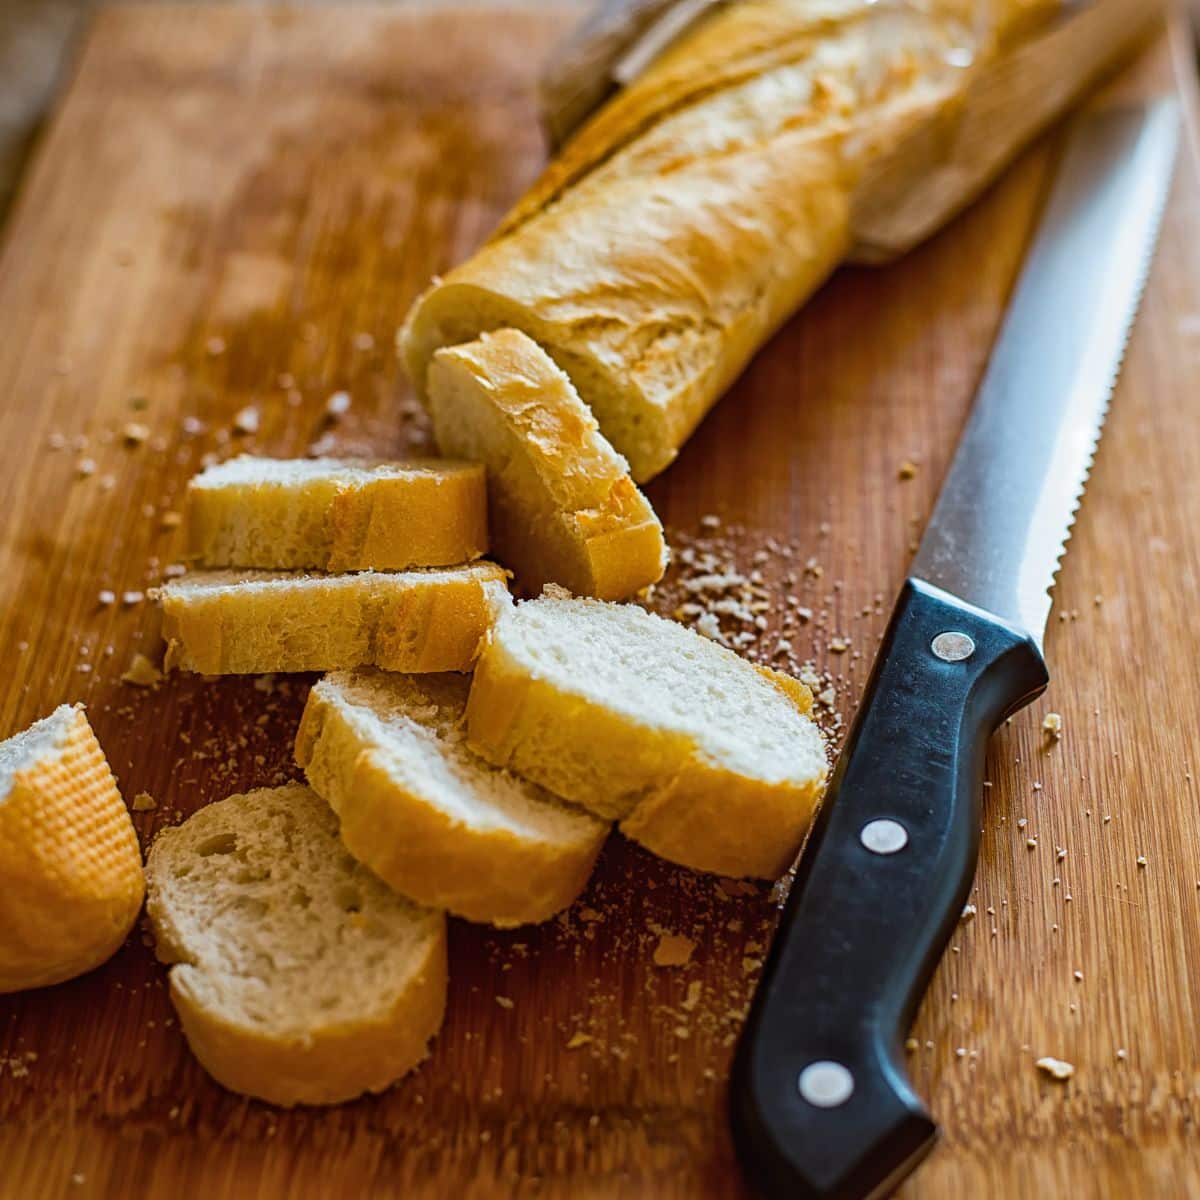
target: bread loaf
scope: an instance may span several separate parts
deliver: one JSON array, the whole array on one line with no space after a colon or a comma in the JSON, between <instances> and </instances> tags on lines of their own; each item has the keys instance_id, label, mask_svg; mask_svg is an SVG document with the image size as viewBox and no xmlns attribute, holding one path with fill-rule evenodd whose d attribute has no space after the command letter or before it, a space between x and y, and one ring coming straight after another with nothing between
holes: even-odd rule
<instances>
[{"instance_id":1,"label":"bread loaf","mask_svg":"<svg viewBox=\"0 0 1200 1200\"><path fill-rule=\"evenodd\" d=\"M310 785L331 804L341 821L341 839L350 851L394 888L420 902L475 921L510 926L545 920L570 904L584 886L608 830L606 823L476 756L466 745L463 719L469 684L465 677L453 675L410 676L366 671L329 675L311 690L296 741L296 761L305 769Z\"/></svg>"},{"instance_id":2,"label":"bread loaf","mask_svg":"<svg viewBox=\"0 0 1200 1200\"><path fill-rule=\"evenodd\" d=\"M128 936L143 899L143 871L137 836L110 769L81 705L64 705L23 732L0 743L0 993L53 984L84 973L108 959Z\"/></svg>"},{"instance_id":3,"label":"bread loaf","mask_svg":"<svg viewBox=\"0 0 1200 1200\"><path fill-rule=\"evenodd\" d=\"M434 352L504 325L521 330L540 343L568 375L639 482L664 469L703 416L766 340L851 249L850 210L857 178L916 126L960 96L973 66L987 61L1004 43L1060 7L1059 0L918 0L902 5L871 5L855 0L747 0L715 11L581 129L483 249L429 288L410 310L402 340L407 368L418 393L425 395Z\"/></svg>"},{"instance_id":4,"label":"bread loaf","mask_svg":"<svg viewBox=\"0 0 1200 1200\"><path fill-rule=\"evenodd\" d=\"M666 550L661 523L630 477L626 462L612 449L566 376L534 341L516 330L505 329L436 353L429 372L429 400L436 439L444 452L466 456L487 464L488 501L494 550L527 593L538 594L546 583L558 583L576 594L620 600L659 580L666 566Z\"/></svg>"},{"instance_id":5,"label":"bread loaf","mask_svg":"<svg viewBox=\"0 0 1200 1200\"><path fill-rule=\"evenodd\" d=\"M620 830L659 855L692 868L736 876L776 877L790 866L810 825L827 773L821 736L807 715L812 701L807 689L789 677L751 664L691 630L633 606L547 596L510 607L499 618L478 663L466 709L469 745L489 761L512 769L606 819L620 821Z\"/></svg>"},{"instance_id":6,"label":"bread loaf","mask_svg":"<svg viewBox=\"0 0 1200 1200\"><path fill-rule=\"evenodd\" d=\"M391 671L469 671L498 604L507 601L506 573L494 563L483 562L457 568L330 575L243 570L193 572L160 588L167 665L208 675L333 670L375 665Z\"/></svg>"},{"instance_id":7,"label":"bread loaf","mask_svg":"<svg viewBox=\"0 0 1200 1200\"><path fill-rule=\"evenodd\" d=\"M188 486L189 557L199 566L213 568L318 569L324 571L390 570L453 565L477 559L487 551L487 522L484 471L478 464L448 461L364 462L328 459L280 460L244 455L204 470Z\"/></svg>"},{"instance_id":8,"label":"bread loaf","mask_svg":"<svg viewBox=\"0 0 1200 1200\"><path fill-rule=\"evenodd\" d=\"M291 785L233 796L201 809L181 826L164 830L154 842L147 864L148 910L160 960L170 964L170 995L190 1047L205 1068L226 1088L282 1105L334 1103L386 1088L426 1057L428 1043L441 1026L446 994L445 916L401 898L345 852L337 839L337 820L329 807L304 785Z\"/></svg>"}]
</instances>

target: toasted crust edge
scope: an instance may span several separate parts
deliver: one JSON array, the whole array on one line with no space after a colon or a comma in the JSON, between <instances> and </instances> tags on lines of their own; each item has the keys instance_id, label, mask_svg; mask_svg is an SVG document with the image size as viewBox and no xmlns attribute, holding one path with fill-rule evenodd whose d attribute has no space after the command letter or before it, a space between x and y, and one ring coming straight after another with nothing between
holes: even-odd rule
<instances>
[{"instance_id":1,"label":"toasted crust edge","mask_svg":"<svg viewBox=\"0 0 1200 1200\"><path fill-rule=\"evenodd\" d=\"M544 921L569 906L584 888L608 831L598 820L594 837L571 844L550 844L517 836L509 830L480 831L460 825L418 792L395 781L378 752L345 721L338 704L315 689L309 695L296 739L295 756L313 788L339 814L341 839L350 852L396 890L427 906L445 909L465 919L504 928Z\"/></svg>"},{"instance_id":2,"label":"toasted crust edge","mask_svg":"<svg viewBox=\"0 0 1200 1200\"><path fill-rule=\"evenodd\" d=\"M437 933L426 941L425 957L386 1013L376 1018L316 1031L304 1039L265 1036L232 1024L206 1008L189 982L196 968L180 963L169 970L170 995L189 1046L205 1070L224 1088L281 1106L337 1104L362 1095L386 1090L428 1057L429 1043L442 1026L447 988L447 949L445 919L439 915Z\"/></svg>"},{"instance_id":3,"label":"toasted crust edge","mask_svg":"<svg viewBox=\"0 0 1200 1200\"><path fill-rule=\"evenodd\" d=\"M618 822L620 831L661 857L695 870L742 877L777 878L793 863L818 807L826 774L800 787L751 779L709 760L690 737L643 725L586 698L565 692L546 679L530 677L511 661L497 639L492 638L477 663L467 708L468 743L487 761L513 769L571 801ZM764 672L798 711L808 713L808 688L775 672ZM594 779L581 779L577 768L559 769L557 763L577 763L583 758L595 764ZM537 754L524 753L528 734L536 729Z\"/></svg>"}]
</instances>

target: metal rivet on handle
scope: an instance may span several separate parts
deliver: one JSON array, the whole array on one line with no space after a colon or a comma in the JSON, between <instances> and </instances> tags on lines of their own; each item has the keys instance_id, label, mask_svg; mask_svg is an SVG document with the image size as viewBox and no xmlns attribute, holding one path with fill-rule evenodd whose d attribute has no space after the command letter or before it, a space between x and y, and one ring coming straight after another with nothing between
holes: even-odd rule
<instances>
[{"instance_id":1,"label":"metal rivet on handle","mask_svg":"<svg viewBox=\"0 0 1200 1200\"><path fill-rule=\"evenodd\" d=\"M884 855L894 854L904 849L908 843L908 833L903 825L893 819L881 818L867 823L860 832L860 840L863 846L875 854Z\"/></svg>"},{"instance_id":2,"label":"metal rivet on handle","mask_svg":"<svg viewBox=\"0 0 1200 1200\"><path fill-rule=\"evenodd\" d=\"M976 649L973 639L965 633L956 631L947 631L939 634L932 640L931 647L933 654L944 662L961 662L971 657Z\"/></svg>"},{"instance_id":3,"label":"metal rivet on handle","mask_svg":"<svg viewBox=\"0 0 1200 1200\"><path fill-rule=\"evenodd\" d=\"M815 1107L832 1108L842 1105L850 1098L854 1090L854 1078L846 1067L835 1061L822 1060L811 1063L800 1072L798 1086L802 1098Z\"/></svg>"}]
</instances>

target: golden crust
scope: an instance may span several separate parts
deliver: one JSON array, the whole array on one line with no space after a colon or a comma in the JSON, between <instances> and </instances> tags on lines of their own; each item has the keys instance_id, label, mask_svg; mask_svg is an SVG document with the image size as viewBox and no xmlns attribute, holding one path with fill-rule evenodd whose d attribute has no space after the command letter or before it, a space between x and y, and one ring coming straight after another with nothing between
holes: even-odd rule
<instances>
[{"instance_id":1,"label":"golden crust","mask_svg":"<svg viewBox=\"0 0 1200 1200\"><path fill-rule=\"evenodd\" d=\"M498 556L512 568L525 591L536 595L546 583L556 583L579 595L621 600L661 578L667 559L661 523L630 477L627 464L606 441L567 377L529 337L513 329L500 329L473 342L439 351L430 370L430 400L437 440L444 450L486 462L492 535Z\"/></svg>"},{"instance_id":2,"label":"golden crust","mask_svg":"<svg viewBox=\"0 0 1200 1200\"><path fill-rule=\"evenodd\" d=\"M934 0L874 10L857 0L753 0L724 7L701 23L586 125L512 211L491 243L429 288L410 310L404 333L405 366L422 395L434 352L504 325L525 331L566 371L639 482L660 472L762 344L829 274L852 247L851 200L860 174L959 96L971 72L947 68L947 56L966 47L981 64L1025 26L1060 9L1059 0L1000 0L981 22L977 0Z\"/></svg>"},{"instance_id":3,"label":"golden crust","mask_svg":"<svg viewBox=\"0 0 1200 1200\"><path fill-rule=\"evenodd\" d=\"M145 892L138 839L111 771L81 706L75 707L62 747L15 774L9 795L0 805L0 993L43 986L75 977L106 961L121 945L136 919Z\"/></svg>"},{"instance_id":4,"label":"golden crust","mask_svg":"<svg viewBox=\"0 0 1200 1200\"><path fill-rule=\"evenodd\" d=\"M334 703L314 690L309 697L297 736L295 755L313 787L339 815L341 839L351 853L394 889L429 907L442 908L469 920L507 927L546 920L572 903L586 883L608 829L596 821L586 837L553 841L499 827L479 828L460 823L415 789L403 786L388 768L382 754L356 732Z\"/></svg>"},{"instance_id":5,"label":"golden crust","mask_svg":"<svg viewBox=\"0 0 1200 1200\"><path fill-rule=\"evenodd\" d=\"M324 1030L317 1037L276 1037L256 1033L226 1020L207 1006L191 983L196 968L175 965L170 972L170 993L190 1048L207 1071L226 1088L282 1106L335 1104L369 1092L383 1091L426 1058L430 1041L442 1026L447 986L447 951L444 919L436 936L425 943L425 959L384 1016Z\"/></svg>"},{"instance_id":6,"label":"golden crust","mask_svg":"<svg viewBox=\"0 0 1200 1200\"><path fill-rule=\"evenodd\" d=\"M335 466L327 476L306 477L282 484L244 483L199 486L194 479L188 491L189 557L203 567L308 568L333 572L447 566L474 560L488 551L485 478L482 466L456 463L442 468L419 462L409 473L340 478Z\"/></svg>"},{"instance_id":7,"label":"golden crust","mask_svg":"<svg viewBox=\"0 0 1200 1200\"><path fill-rule=\"evenodd\" d=\"M161 590L167 669L178 667L208 675L349 669L367 665L408 673L470 670L482 641L507 593L505 570L493 563L481 563L426 575L419 572L341 577L313 577L284 589L257 589L234 586L200 592L169 586Z\"/></svg>"},{"instance_id":8,"label":"golden crust","mask_svg":"<svg viewBox=\"0 0 1200 1200\"><path fill-rule=\"evenodd\" d=\"M468 703L467 722L470 745L484 758L514 770L599 815L619 821L621 831L660 856L690 868L734 876L776 878L790 866L811 823L824 785L824 776L800 784L785 782L774 785L746 776L706 757L692 739L678 732L651 727L582 696L563 691L547 678L531 675L513 663L494 639L479 658ZM804 685L776 672L764 671L801 713L809 711L812 696Z\"/></svg>"}]
</instances>

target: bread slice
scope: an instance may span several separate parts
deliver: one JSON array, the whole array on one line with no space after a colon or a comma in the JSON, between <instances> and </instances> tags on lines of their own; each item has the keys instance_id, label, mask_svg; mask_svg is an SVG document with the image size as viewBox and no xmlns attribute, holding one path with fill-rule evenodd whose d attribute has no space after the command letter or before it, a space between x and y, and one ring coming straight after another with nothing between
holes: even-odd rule
<instances>
[{"instance_id":1,"label":"bread slice","mask_svg":"<svg viewBox=\"0 0 1200 1200\"><path fill-rule=\"evenodd\" d=\"M167 669L177 666L207 675L332 670L373 664L395 672L469 671L497 606L507 600L506 572L490 561L458 567L393 573L366 572L340 575L255 571L199 571L170 582L157 592L162 604Z\"/></svg>"},{"instance_id":2,"label":"bread slice","mask_svg":"<svg viewBox=\"0 0 1200 1200\"><path fill-rule=\"evenodd\" d=\"M281 1105L334 1103L386 1088L419 1063L442 1022L447 984L445 917L397 895L348 854L338 841L336 816L309 788L295 784L233 796L201 809L181 826L162 831L147 860L148 910L160 960L170 963L170 994L189 1045L207 1071L228 1089Z\"/></svg>"},{"instance_id":3,"label":"bread slice","mask_svg":"<svg viewBox=\"0 0 1200 1200\"><path fill-rule=\"evenodd\" d=\"M536 595L546 583L556 583L579 595L619 600L660 579L665 568L666 552L661 523L630 477L627 463L611 448L565 374L531 339L514 329L505 329L436 353L429 371L428 394L436 439L442 451L486 462L492 540L498 558L513 569L524 590Z\"/></svg>"},{"instance_id":4,"label":"bread slice","mask_svg":"<svg viewBox=\"0 0 1200 1200\"><path fill-rule=\"evenodd\" d=\"M733 876L776 877L790 866L814 815L828 767L822 740L808 713L812 700L807 688L785 675L754 665L688 629L632 606L544 596L515 606L501 615L479 660L467 708L469 745L489 761L512 769L605 818L619 820L621 831L661 856L690 867Z\"/></svg>"},{"instance_id":5,"label":"bread slice","mask_svg":"<svg viewBox=\"0 0 1200 1200\"><path fill-rule=\"evenodd\" d=\"M244 455L207 469L188 485L188 557L203 567L310 568L333 572L369 569L401 570L416 566L446 566L471 561L487 552L486 490L483 468L477 464L439 460L381 462L328 459L280 460Z\"/></svg>"},{"instance_id":6,"label":"bread slice","mask_svg":"<svg viewBox=\"0 0 1200 1200\"><path fill-rule=\"evenodd\" d=\"M127 810L101 748L80 705L63 705L28 729L0 743L0 993L52 984L80 975L108 959L121 945L140 911L144 888L140 847Z\"/></svg>"},{"instance_id":7,"label":"bread slice","mask_svg":"<svg viewBox=\"0 0 1200 1200\"><path fill-rule=\"evenodd\" d=\"M305 768L310 785L331 804L341 820L341 837L347 848L393 887L418 901L472 920L506 927L545 920L570 904L584 887L608 829L607 823L554 797L536 785L487 764L466 747L463 721L470 681L456 675L405 676L369 671L329 675L311 690L296 741L296 761Z\"/></svg>"}]
</instances>

